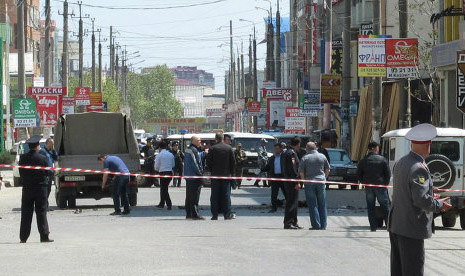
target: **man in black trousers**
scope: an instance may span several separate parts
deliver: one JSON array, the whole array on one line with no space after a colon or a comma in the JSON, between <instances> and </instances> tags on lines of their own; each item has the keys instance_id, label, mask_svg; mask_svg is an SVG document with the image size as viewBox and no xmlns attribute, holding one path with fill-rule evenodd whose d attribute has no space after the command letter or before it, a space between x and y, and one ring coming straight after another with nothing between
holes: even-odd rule
<instances>
[{"instance_id":1,"label":"man in black trousers","mask_svg":"<svg viewBox=\"0 0 465 276\"><path fill-rule=\"evenodd\" d=\"M40 242L53 242L53 240L49 239L49 230L47 218L48 180L49 171L43 170L19 169L21 180L23 186L21 206L20 242L25 244L30 235L31 226L34 208L35 208L38 229L40 234ZM34 136L26 141L30 149L29 152L20 156L19 165L24 166L38 166L47 167L48 165L47 157L44 155L39 153L41 136Z\"/></svg>"},{"instance_id":2,"label":"man in black trousers","mask_svg":"<svg viewBox=\"0 0 465 276\"><path fill-rule=\"evenodd\" d=\"M199 215L198 208L199 201L203 179L197 178L186 178L186 197L185 201L186 219L199 220L204 220L204 218ZM203 168L201 160L201 155L199 154L201 139L196 136L192 136L190 146L185 150L184 167L184 176L203 176Z\"/></svg>"},{"instance_id":3,"label":"man in black trousers","mask_svg":"<svg viewBox=\"0 0 465 276\"><path fill-rule=\"evenodd\" d=\"M303 229L297 224L298 202L298 197L300 186L299 182L285 182L286 197L286 201L284 223L284 229ZM291 139L290 144L291 147L284 152L281 158L283 159L283 174L284 178L291 179L299 179L299 175L298 170L300 161L297 152L300 148L301 141L299 137L295 137Z\"/></svg>"},{"instance_id":4,"label":"man in black trousers","mask_svg":"<svg viewBox=\"0 0 465 276\"><path fill-rule=\"evenodd\" d=\"M224 138L223 133L217 133L215 136L216 144L210 150L207 156L207 165L210 169L212 176L217 176L230 177L234 175L235 165L234 153L232 147L223 142ZM225 220L235 219L236 215L231 212L231 201L230 197L231 191L231 180L227 179L212 179L211 190L211 204L212 220L217 220L220 207L221 206Z\"/></svg>"},{"instance_id":5,"label":"man in black trousers","mask_svg":"<svg viewBox=\"0 0 465 276\"><path fill-rule=\"evenodd\" d=\"M276 143L274 146L274 154L269 160L264 170L264 171L268 172L268 176L272 178L283 178L283 149L280 143ZM269 181L271 188L271 200L272 208L269 213L273 213L277 211L278 199L279 190L281 189L282 193L286 198L285 185L283 181Z\"/></svg>"}]
</instances>

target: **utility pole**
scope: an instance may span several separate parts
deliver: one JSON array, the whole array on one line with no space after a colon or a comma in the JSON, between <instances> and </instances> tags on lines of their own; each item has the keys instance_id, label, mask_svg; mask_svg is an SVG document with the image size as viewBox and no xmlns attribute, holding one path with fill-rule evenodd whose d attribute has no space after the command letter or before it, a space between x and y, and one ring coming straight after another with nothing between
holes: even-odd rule
<instances>
[{"instance_id":1,"label":"utility pole","mask_svg":"<svg viewBox=\"0 0 465 276\"><path fill-rule=\"evenodd\" d=\"M122 84L123 88L124 102L127 103L127 82L126 84L127 78L127 55L126 46L124 46L123 56L122 63Z\"/></svg>"},{"instance_id":2,"label":"utility pole","mask_svg":"<svg viewBox=\"0 0 465 276\"><path fill-rule=\"evenodd\" d=\"M94 24L95 18L93 18L91 19L92 23L92 92L96 92L96 65L95 48L95 42L96 44L95 33Z\"/></svg>"},{"instance_id":3,"label":"utility pole","mask_svg":"<svg viewBox=\"0 0 465 276\"><path fill-rule=\"evenodd\" d=\"M273 45L274 45L273 41L274 37L273 32L274 34L272 19L270 15L268 18L269 21L267 25L267 50L266 71L266 77L267 81L273 81L275 76L274 73L273 66L274 68L274 62L273 58L274 54L274 49Z\"/></svg>"},{"instance_id":4,"label":"utility pole","mask_svg":"<svg viewBox=\"0 0 465 276\"><path fill-rule=\"evenodd\" d=\"M115 55L114 50L113 30L113 26L110 26L110 42L109 40L110 47L109 45L110 53L110 71L111 77L114 81L115 78L115 76L114 55Z\"/></svg>"},{"instance_id":5,"label":"utility pole","mask_svg":"<svg viewBox=\"0 0 465 276\"><path fill-rule=\"evenodd\" d=\"M280 89L282 85L281 82L281 40L280 35L281 37L280 26L280 17L279 0L277 0L276 24L276 37L275 64L275 76L276 86Z\"/></svg>"},{"instance_id":6,"label":"utility pole","mask_svg":"<svg viewBox=\"0 0 465 276\"><path fill-rule=\"evenodd\" d=\"M373 121L372 132L373 140L379 142L380 138L381 118L381 112L382 114L381 106L382 88L381 81L381 77L373 77L372 106L372 111ZM374 35L381 35L380 20L380 0L373 0L373 29Z\"/></svg>"},{"instance_id":7,"label":"utility pole","mask_svg":"<svg viewBox=\"0 0 465 276\"><path fill-rule=\"evenodd\" d=\"M115 73L115 84L118 90L120 88L119 83L119 70L120 72L119 64L119 60L118 49L120 49L120 47L121 46L118 45L114 46L114 53L116 54L115 69L114 67Z\"/></svg>"},{"instance_id":8,"label":"utility pole","mask_svg":"<svg viewBox=\"0 0 465 276\"><path fill-rule=\"evenodd\" d=\"M78 1L79 9L79 57L79 86L83 88L83 38L84 34L83 27L83 20L81 19L85 18L89 18L89 15L85 14L83 18L82 14L82 1Z\"/></svg>"},{"instance_id":9,"label":"utility pole","mask_svg":"<svg viewBox=\"0 0 465 276\"><path fill-rule=\"evenodd\" d=\"M98 53L98 60L99 64L98 73L98 92L102 92L102 72L103 68L102 59L102 52L101 35L101 29L98 29L99 36Z\"/></svg>"},{"instance_id":10,"label":"utility pole","mask_svg":"<svg viewBox=\"0 0 465 276\"><path fill-rule=\"evenodd\" d=\"M400 122L399 127L409 127L411 124L411 109L410 92L407 87L408 85L407 80L403 79L399 82L400 90L400 94L399 117ZM408 0L398 0L399 10L399 38L408 38Z\"/></svg>"},{"instance_id":11,"label":"utility pole","mask_svg":"<svg viewBox=\"0 0 465 276\"><path fill-rule=\"evenodd\" d=\"M230 61L231 67L230 65L231 76L229 81L230 83L230 101L234 101L235 82L234 65L233 43L232 20L230 20Z\"/></svg>"},{"instance_id":12,"label":"utility pole","mask_svg":"<svg viewBox=\"0 0 465 276\"><path fill-rule=\"evenodd\" d=\"M241 42L241 54L240 58L241 72L241 92L242 90L241 96L244 97L246 96L245 80L244 63L243 43L244 42Z\"/></svg>"},{"instance_id":13,"label":"utility pole","mask_svg":"<svg viewBox=\"0 0 465 276\"><path fill-rule=\"evenodd\" d=\"M247 94L248 97L253 97L253 67L253 59L252 44L252 40L250 35L249 37L249 52L248 56L249 66L248 75L249 73L250 83L249 88Z\"/></svg>"},{"instance_id":14,"label":"utility pole","mask_svg":"<svg viewBox=\"0 0 465 276\"><path fill-rule=\"evenodd\" d=\"M258 101L259 100L258 93L258 89L257 62L257 52L256 33L255 26L254 24L254 28L253 47L253 93L254 101ZM258 127L258 117L254 115L253 119L254 125L254 133L258 133L257 129Z\"/></svg>"},{"instance_id":15,"label":"utility pole","mask_svg":"<svg viewBox=\"0 0 465 276\"><path fill-rule=\"evenodd\" d=\"M331 71L331 56L332 34L332 0L326 0L325 19L325 26L324 30L325 38L325 46L330 48L326 50L325 49L325 53L320 53L325 56L325 73L330 75ZM330 129L331 117L331 104L324 104L323 115L323 129Z\"/></svg>"},{"instance_id":16,"label":"utility pole","mask_svg":"<svg viewBox=\"0 0 465 276\"><path fill-rule=\"evenodd\" d=\"M299 93L297 81L297 25L297 0L290 0L291 6L291 33L292 37L291 44L292 53L290 58L291 60L291 86L293 93L293 102L295 107L298 103L298 97Z\"/></svg>"},{"instance_id":17,"label":"utility pole","mask_svg":"<svg viewBox=\"0 0 465 276\"><path fill-rule=\"evenodd\" d=\"M63 4L63 41L62 72L62 86L64 87L68 87L69 73L69 62L68 41L68 16L70 15L68 12L68 4L67 0L65 0Z\"/></svg>"},{"instance_id":18,"label":"utility pole","mask_svg":"<svg viewBox=\"0 0 465 276\"><path fill-rule=\"evenodd\" d=\"M18 88L19 94L22 98L26 98L26 90L25 67L25 44L24 11L24 1L20 1L17 5L17 12L18 16L17 19L17 40L18 46L17 44L18 54Z\"/></svg>"},{"instance_id":19,"label":"utility pole","mask_svg":"<svg viewBox=\"0 0 465 276\"><path fill-rule=\"evenodd\" d=\"M241 98L242 96L242 89L241 82L242 84L241 75L241 69L240 56L238 48L237 51L237 98Z\"/></svg>"},{"instance_id":20,"label":"utility pole","mask_svg":"<svg viewBox=\"0 0 465 276\"><path fill-rule=\"evenodd\" d=\"M46 18L45 23L45 38L44 65L44 84L46 87L50 86L50 79L51 81L50 72L51 72L50 65L50 44L51 46L50 39L50 29L51 25L50 10L50 0L46 0L45 3L45 14Z\"/></svg>"},{"instance_id":21,"label":"utility pole","mask_svg":"<svg viewBox=\"0 0 465 276\"><path fill-rule=\"evenodd\" d=\"M351 31L351 1L344 1L344 20L343 43L343 69L342 76L343 80L342 87L343 88L342 95L342 138L341 136L342 147L346 149L350 149L350 129L348 113L349 113L350 101L351 76L350 67L350 53Z\"/></svg>"}]
</instances>

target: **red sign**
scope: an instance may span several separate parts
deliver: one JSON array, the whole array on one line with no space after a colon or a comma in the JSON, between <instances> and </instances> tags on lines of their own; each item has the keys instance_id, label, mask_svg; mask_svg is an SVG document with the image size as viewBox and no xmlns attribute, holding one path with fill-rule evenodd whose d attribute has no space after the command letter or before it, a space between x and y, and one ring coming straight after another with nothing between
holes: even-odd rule
<instances>
[{"instance_id":1,"label":"red sign","mask_svg":"<svg viewBox=\"0 0 465 276\"><path fill-rule=\"evenodd\" d=\"M101 106L96 106L90 105L86 107L87 112L102 112L104 111L103 108L102 104Z\"/></svg>"},{"instance_id":2,"label":"red sign","mask_svg":"<svg viewBox=\"0 0 465 276\"><path fill-rule=\"evenodd\" d=\"M58 116L62 113L61 106L62 108L61 99L61 95L35 95L36 100L37 112L39 113L40 121L40 127L46 127L55 126L58 120Z\"/></svg>"},{"instance_id":3,"label":"red sign","mask_svg":"<svg viewBox=\"0 0 465 276\"><path fill-rule=\"evenodd\" d=\"M300 113L300 109L297 107L287 107L286 110L286 117L301 117Z\"/></svg>"},{"instance_id":4,"label":"red sign","mask_svg":"<svg viewBox=\"0 0 465 276\"><path fill-rule=\"evenodd\" d=\"M387 78L394 79L415 78L419 76L418 63L418 39L414 38L412 39L386 39L385 45L386 49L386 63L387 71L386 69Z\"/></svg>"},{"instance_id":5,"label":"red sign","mask_svg":"<svg viewBox=\"0 0 465 276\"><path fill-rule=\"evenodd\" d=\"M74 106L75 104L75 98L73 97L64 97L63 96L62 101L63 106Z\"/></svg>"},{"instance_id":6,"label":"red sign","mask_svg":"<svg viewBox=\"0 0 465 276\"><path fill-rule=\"evenodd\" d=\"M89 97L90 92L90 88L88 87L76 87L75 90L75 94L76 106L90 105L90 95Z\"/></svg>"},{"instance_id":7,"label":"red sign","mask_svg":"<svg viewBox=\"0 0 465 276\"><path fill-rule=\"evenodd\" d=\"M292 97L292 89L268 89L264 88L263 91L263 98L270 99L283 99L287 101L290 101ZM291 98L289 100L289 96L290 94Z\"/></svg>"},{"instance_id":8,"label":"red sign","mask_svg":"<svg viewBox=\"0 0 465 276\"><path fill-rule=\"evenodd\" d=\"M67 87L28 87L27 91L28 95L67 95Z\"/></svg>"}]
</instances>

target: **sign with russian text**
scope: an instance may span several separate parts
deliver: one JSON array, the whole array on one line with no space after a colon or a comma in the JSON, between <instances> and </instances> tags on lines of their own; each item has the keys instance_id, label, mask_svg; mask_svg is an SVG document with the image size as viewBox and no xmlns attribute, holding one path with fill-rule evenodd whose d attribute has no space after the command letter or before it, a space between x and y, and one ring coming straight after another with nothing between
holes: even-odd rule
<instances>
[{"instance_id":1,"label":"sign with russian text","mask_svg":"<svg viewBox=\"0 0 465 276\"><path fill-rule=\"evenodd\" d=\"M30 127L35 127L37 124L36 99L13 99L13 110L14 126L15 128Z\"/></svg>"},{"instance_id":2,"label":"sign with russian text","mask_svg":"<svg viewBox=\"0 0 465 276\"><path fill-rule=\"evenodd\" d=\"M358 77L386 77L386 53L385 44L386 36L373 36L359 35L358 42Z\"/></svg>"},{"instance_id":3,"label":"sign with russian text","mask_svg":"<svg viewBox=\"0 0 465 276\"><path fill-rule=\"evenodd\" d=\"M66 114L74 114L75 98L73 97L64 97L62 98L62 102L63 108L62 106L63 112L61 113Z\"/></svg>"},{"instance_id":4,"label":"sign with russian text","mask_svg":"<svg viewBox=\"0 0 465 276\"><path fill-rule=\"evenodd\" d=\"M35 95L67 95L67 87L28 87L27 91L28 95L32 96Z\"/></svg>"},{"instance_id":5,"label":"sign with russian text","mask_svg":"<svg viewBox=\"0 0 465 276\"><path fill-rule=\"evenodd\" d=\"M415 39L386 39L385 45L386 47L386 70L387 78L392 79L398 79L417 78L419 77L418 64L418 39L414 38Z\"/></svg>"},{"instance_id":6,"label":"sign with russian text","mask_svg":"<svg viewBox=\"0 0 465 276\"><path fill-rule=\"evenodd\" d=\"M373 29L374 31L373 23L370 23L366 24L361 24L360 31L360 35L373 35L374 33Z\"/></svg>"},{"instance_id":7,"label":"sign with russian text","mask_svg":"<svg viewBox=\"0 0 465 276\"><path fill-rule=\"evenodd\" d=\"M78 106L85 106L90 105L90 88L88 87L76 87L75 90L75 105Z\"/></svg>"},{"instance_id":8,"label":"sign with russian text","mask_svg":"<svg viewBox=\"0 0 465 276\"><path fill-rule=\"evenodd\" d=\"M300 112L301 115L303 116L318 117L318 112L321 108L320 96L320 92L318 91L310 90L305 90L299 102Z\"/></svg>"},{"instance_id":9,"label":"sign with russian text","mask_svg":"<svg viewBox=\"0 0 465 276\"><path fill-rule=\"evenodd\" d=\"M301 116L300 113L300 109L295 107L287 107L285 111L286 112L285 123L285 132L288 133L300 133L305 134L306 122L305 117Z\"/></svg>"},{"instance_id":10,"label":"sign with russian text","mask_svg":"<svg viewBox=\"0 0 465 276\"><path fill-rule=\"evenodd\" d=\"M340 97L341 85L342 79L340 75L325 74L321 74L321 103L335 104L339 104L340 102Z\"/></svg>"},{"instance_id":11,"label":"sign with russian text","mask_svg":"<svg viewBox=\"0 0 465 276\"><path fill-rule=\"evenodd\" d=\"M261 103L258 101L253 101L248 103L248 115L251 116L259 116L261 112Z\"/></svg>"},{"instance_id":12,"label":"sign with russian text","mask_svg":"<svg viewBox=\"0 0 465 276\"><path fill-rule=\"evenodd\" d=\"M263 98L270 99L283 99L286 101L291 101L292 99L292 89L282 88L284 89L268 89L264 88L263 91Z\"/></svg>"},{"instance_id":13,"label":"sign with russian text","mask_svg":"<svg viewBox=\"0 0 465 276\"><path fill-rule=\"evenodd\" d=\"M456 84L456 90L457 108L463 113L465 113L465 50L460 50L462 51L457 51L457 62L456 75L457 73L456 79L457 77Z\"/></svg>"},{"instance_id":14,"label":"sign with russian text","mask_svg":"<svg viewBox=\"0 0 465 276\"><path fill-rule=\"evenodd\" d=\"M90 92L89 95L90 101L90 105L93 106L102 106L102 101L103 103L102 97L102 93L100 92Z\"/></svg>"},{"instance_id":15,"label":"sign with russian text","mask_svg":"<svg viewBox=\"0 0 465 276\"><path fill-rule=\"evenodd\" d=\"M57 123L58 117L61 112L61 108L62 104L60 95L35 95L37 108L37 112L39 113L40 121L40 127L53 127Z\"/></svg>"}]
</instances>

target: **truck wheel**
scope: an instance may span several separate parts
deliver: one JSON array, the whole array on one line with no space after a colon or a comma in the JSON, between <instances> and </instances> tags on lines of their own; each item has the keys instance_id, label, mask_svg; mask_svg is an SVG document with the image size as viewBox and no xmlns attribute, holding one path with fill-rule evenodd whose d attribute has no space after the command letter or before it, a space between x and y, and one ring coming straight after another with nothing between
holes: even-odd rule
<instances>
[{"instance_id":1,"label":"truck wheel","mask_svg":"<svg viewBox=\"0 0 465 276\"><path fill-rule=\"evenodd\" d=\"M14 187L18 187L21 186L20 182L20 178L18 177L13 177L13 183Z\"/></svg>"},{"instance_id":2,"label":"truck wheel","mask_svg":"<svg viewBox=\"0 0 465 276\"><path fill-rule=\"evenodd\" d=\"M130 206L137 206L137 193L130 193L129 195L128 193L129 202Z\"/></svg>"},{"instance_id":3,"label":"truck wheel","mask_svg":"<svg viewBox=\"0 0 465 276\"><path fill-rule=\"evenodd\" d=\"M76 197L72 196L69 196L67 200L68 204L69 209L70 208L74 208L72 209L76 208Z\"/></svg>"},{"instance_id":4,"label":"truck wheel","mask_svg":"<svg viewBox=\"0 0 465 276\"><path fill-rule=\"evenodd\" d=\"M442 219L442 223L444 227L454 227L456 223L456 216L453 214L444 213L441 217Z\"/></svg>"},{"instance_id":5,"label":"truck wheel","mask_svg":"<svg viewBox=\"0 0 465 276\"><path fill-rule=\"evenodd\" d=\"M433 154L428 156L425 160L432 177L433 183L434 188L443 189L448 189L452 187L455 181L456 177L456 170L454 165L450 159L443 155L437 154Z\"/></svg>"},{"instance_id":6,"label":"truck wheel","mask_svg":"<svg viewBox=\"0 0 465 276\"><path fill-rule=\"evenodd\" d=\"M465 209L461 209L463 210L460 210L460 221L461 229L464 230L465 230Z\"/></svg>"},{"instance_id":7,"label":"truck wheel","mask_svg":"<svg viewBox=\"0 0 465 276\"><path fill-rule=\"evenodd\" d=\"M61 209L65 209L67 206L67 199L63 196L62 196L60 192L57 192L56 195L56 202L57 206Z\"/></svg>"}]
</instances>

